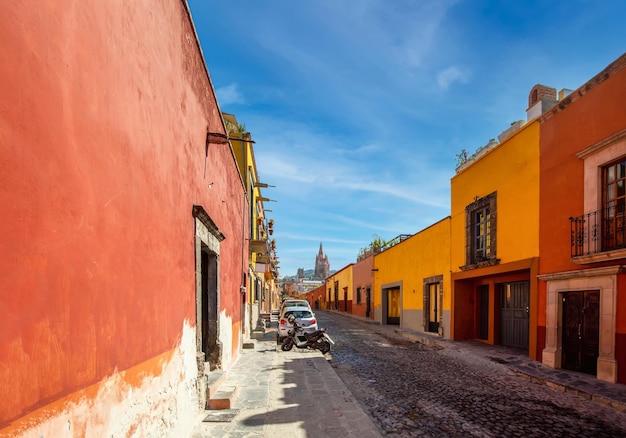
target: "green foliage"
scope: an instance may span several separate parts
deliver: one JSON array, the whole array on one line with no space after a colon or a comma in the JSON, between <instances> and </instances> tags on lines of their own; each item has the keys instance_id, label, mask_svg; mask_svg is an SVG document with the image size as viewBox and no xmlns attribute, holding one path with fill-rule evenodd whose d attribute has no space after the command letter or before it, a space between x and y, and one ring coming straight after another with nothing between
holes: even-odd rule
<instances>
[{"instance_id":1,"label":"green foliage","mask_svg":"<svg viewBox=\"0 0 626 438\"><path fill-rule=\"evenodd\" d=\"M460 153L456 155L456 166L458 167L467 162L469 158L469 154L466 149L462 149Z\"/></svg>"},{"instance_id":2,"label":"green foliage","mask_svg":"<svg viewBox=\"0 0 626 438\"><path fill-rule=\"evenodd\" d=\"M368 247L362 248L360 249L357 258L357 262L373 254L377 254L383 251L389 243L376 234L373 234L372 239Z\"/></svg>"}]
</instances>

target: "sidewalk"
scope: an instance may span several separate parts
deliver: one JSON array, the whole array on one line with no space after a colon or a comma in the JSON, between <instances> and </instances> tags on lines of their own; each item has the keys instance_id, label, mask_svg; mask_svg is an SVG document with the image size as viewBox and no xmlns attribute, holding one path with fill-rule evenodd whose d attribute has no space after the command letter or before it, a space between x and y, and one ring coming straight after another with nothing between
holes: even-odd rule
<instances>
[{"instance_id":1,"label":"sidewalk","mask_svg":"<svg viewBox=\"0 0 626 438\"><path fill-rule=\"evenodd\" d=\"M249 341L254 343L254 349L244 349L221 386L238 388L231 409L203 412L190 438L223 437L288 437L292 438L333 437L356 437L369 438L380 437L378 429L337 375L323 355L317 351L293 349L289 352L282 352L277 347L275 329L267 329L262 339ZM219 421L202 421L214 413Z\"/></svg>"},{"instance_id":2,"label":"sidewalk","mask_svg":"<svg viewBox=\"0 0 626 438\"><path fill-rule=\"evenodd\" d=\"M353 437L381 437L377 427L365 412L322 354L317 351L295 349L289 352L280 352L276 344L274 328L267 328L262 339L252 340L254 349L244 349L222 386L238 388L231 410L203 411L190 438L223 437L248 437L253 438L287 436L295 438L336 437L348 438ZM484 358L503 364L522 378L610 406L619 411L626 412L626 385L603 382L590 375L559 369L552 369L528 358L526 352L506 347L489 345L476 341L451 341L420 332L401 329L397 326L385 325L341 312L331 311L336 314L372 324L372 331L399 335L415 341L460 351L466 354ZM218 421L202 421L214 413Z\"/></svg>"}]
</instances>

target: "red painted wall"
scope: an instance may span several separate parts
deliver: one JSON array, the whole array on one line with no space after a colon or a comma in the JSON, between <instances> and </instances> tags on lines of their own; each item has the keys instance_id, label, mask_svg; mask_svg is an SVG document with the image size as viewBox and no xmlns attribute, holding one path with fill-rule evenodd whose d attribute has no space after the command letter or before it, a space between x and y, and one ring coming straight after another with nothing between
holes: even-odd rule
<instances>
[{"instance_id":1,"label":"red painted wall","mask_svg":"<svg viewBox=\"0 0 626 438\"><path fill-rule=\"evenodd\" d=\"M584 92L583 96L575 100L565 108L541 123L540 134L540 255L540 273L545 273L574 270L584 268L571 262L570 251L570 222L568 218L583 215L584 188L583 183L583 161L575 155L585 148L625 128L624 107L626 100L626 68L624 68L588 91L583 87L573 93Z\"/></svg>"},{"instance_id":2,"label":"red painted wall","mask_svg":"<svg viewBox=\"0 0 626 438\"><path fill-rule=\"evenodd\" d=\"M460 340L475 339L477 336L477 329L476 325L477 317L475 306L475 287L472 280L458 280L454 282L454 290L452 300L452 312L453 318L451 330L451 338L455 340Z\"/></svg>"},{"instance_id":3,"label":"red painted wall","mask_svg":"<svg viewBox=\"0 0 626 438\"><path fill-rule=\"evenodd\" d=\"M617 276L618 288L618 292L616 302L617 313L616 318L615 353L615 358L619 364L617 368L618 374L617 381L621 383L626 383L626 361L626 279L626 274L620 274Z\"/></svg>"},{"instance_id":4,"label":"red painted wall","mask_svg":"<svg viewBox=\"0 0 626 438\"><path fill-rule=\"evenodd\" d=\"M326 303L325 284L317 288L310 291L306 293L306 298L310 305L313 310L320 309L326 309Z\"/></svg>"},{"instance_id":5,"label":"red painted wall","mask_svg":"<svg viewBox=\"0 0 626 438\"><path fill-rule=\"evenodd\" d=\"M593 268L624 263L620 261L579 265L571 262L570 247L570 218L584 215L584 177L583 160L575 156L578 152L626 128L624 113L626 97L626 55L625 54L557 106L557 110L542 121L540 131L540 237L540 255L539 274ZM626 367L622 366L626 361L626 312L621 304L626 285L620 274L618 284L616 342L616 358L618 362L618 382L626 382ZM539 306L537 352L539 358L545 345L546 321L546 282L539 282Z\"/></svg>"},{"instance_id":6,"label":"red painted wall","mask_svg":"<svg viewBox=\"0 0 626 438\"><path fill-rule=\"evenodd\" d=\"M3 212L0 245L0 426L41 405L176 347L185 321L195 326L195 277L193 204L202 205L226 237L221 246L221 307L239 325L241 304L238 289L242 276L243 187L229 146L211 144L205 156L206 129L224 133L213 90L202 60L184 2L160 0L147 2L71 1L39 2L36 7L27 2L1 2L0 79L3 90L0 102L0 203Z\"/></svg>"}]
</instances>

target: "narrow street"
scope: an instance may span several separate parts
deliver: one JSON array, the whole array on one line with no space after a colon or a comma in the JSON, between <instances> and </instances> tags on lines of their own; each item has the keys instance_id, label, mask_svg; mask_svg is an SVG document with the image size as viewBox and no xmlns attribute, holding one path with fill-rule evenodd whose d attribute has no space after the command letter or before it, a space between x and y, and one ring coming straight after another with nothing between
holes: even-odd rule
<instances>
[{"instance_id":1,"label":"narrow street","mask_svg":"<svg viewBox=\"0 0 626 438\"><path fill-rule=\"evenodd\" d=\"M424 345L372 324L331 312L317 311L319 326L327 328L329 334L336 343L331 353L331 365L386 436L423 436L446 437L474 436L487 437L521 436L528 437L626 437L626 414L592 401L519 378L504 365L485 358L469 355L460 348L444 348Z\"/></svg>"}]
</instances>

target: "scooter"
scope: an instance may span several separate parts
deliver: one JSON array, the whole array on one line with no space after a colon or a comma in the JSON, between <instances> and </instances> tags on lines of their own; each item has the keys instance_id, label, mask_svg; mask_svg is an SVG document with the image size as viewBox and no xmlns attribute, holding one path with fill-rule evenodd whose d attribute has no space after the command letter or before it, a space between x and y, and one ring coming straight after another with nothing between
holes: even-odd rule
<instances>
[{"instance_id":1,"label":"scooter","mask_svg":"<svg viewBox=\"0 0 626 438\"><path fill-rule=\"evenodd\" d=\"M290 351L295 346L301 349L316 349L325 354L329 352L331 348L331 344L335 344L333 341L323 328L307 334L297 323L296 319L291 315L287 320L294 326L288 332L281 344L281 351Z\"/></svg>"}]
</instances>

